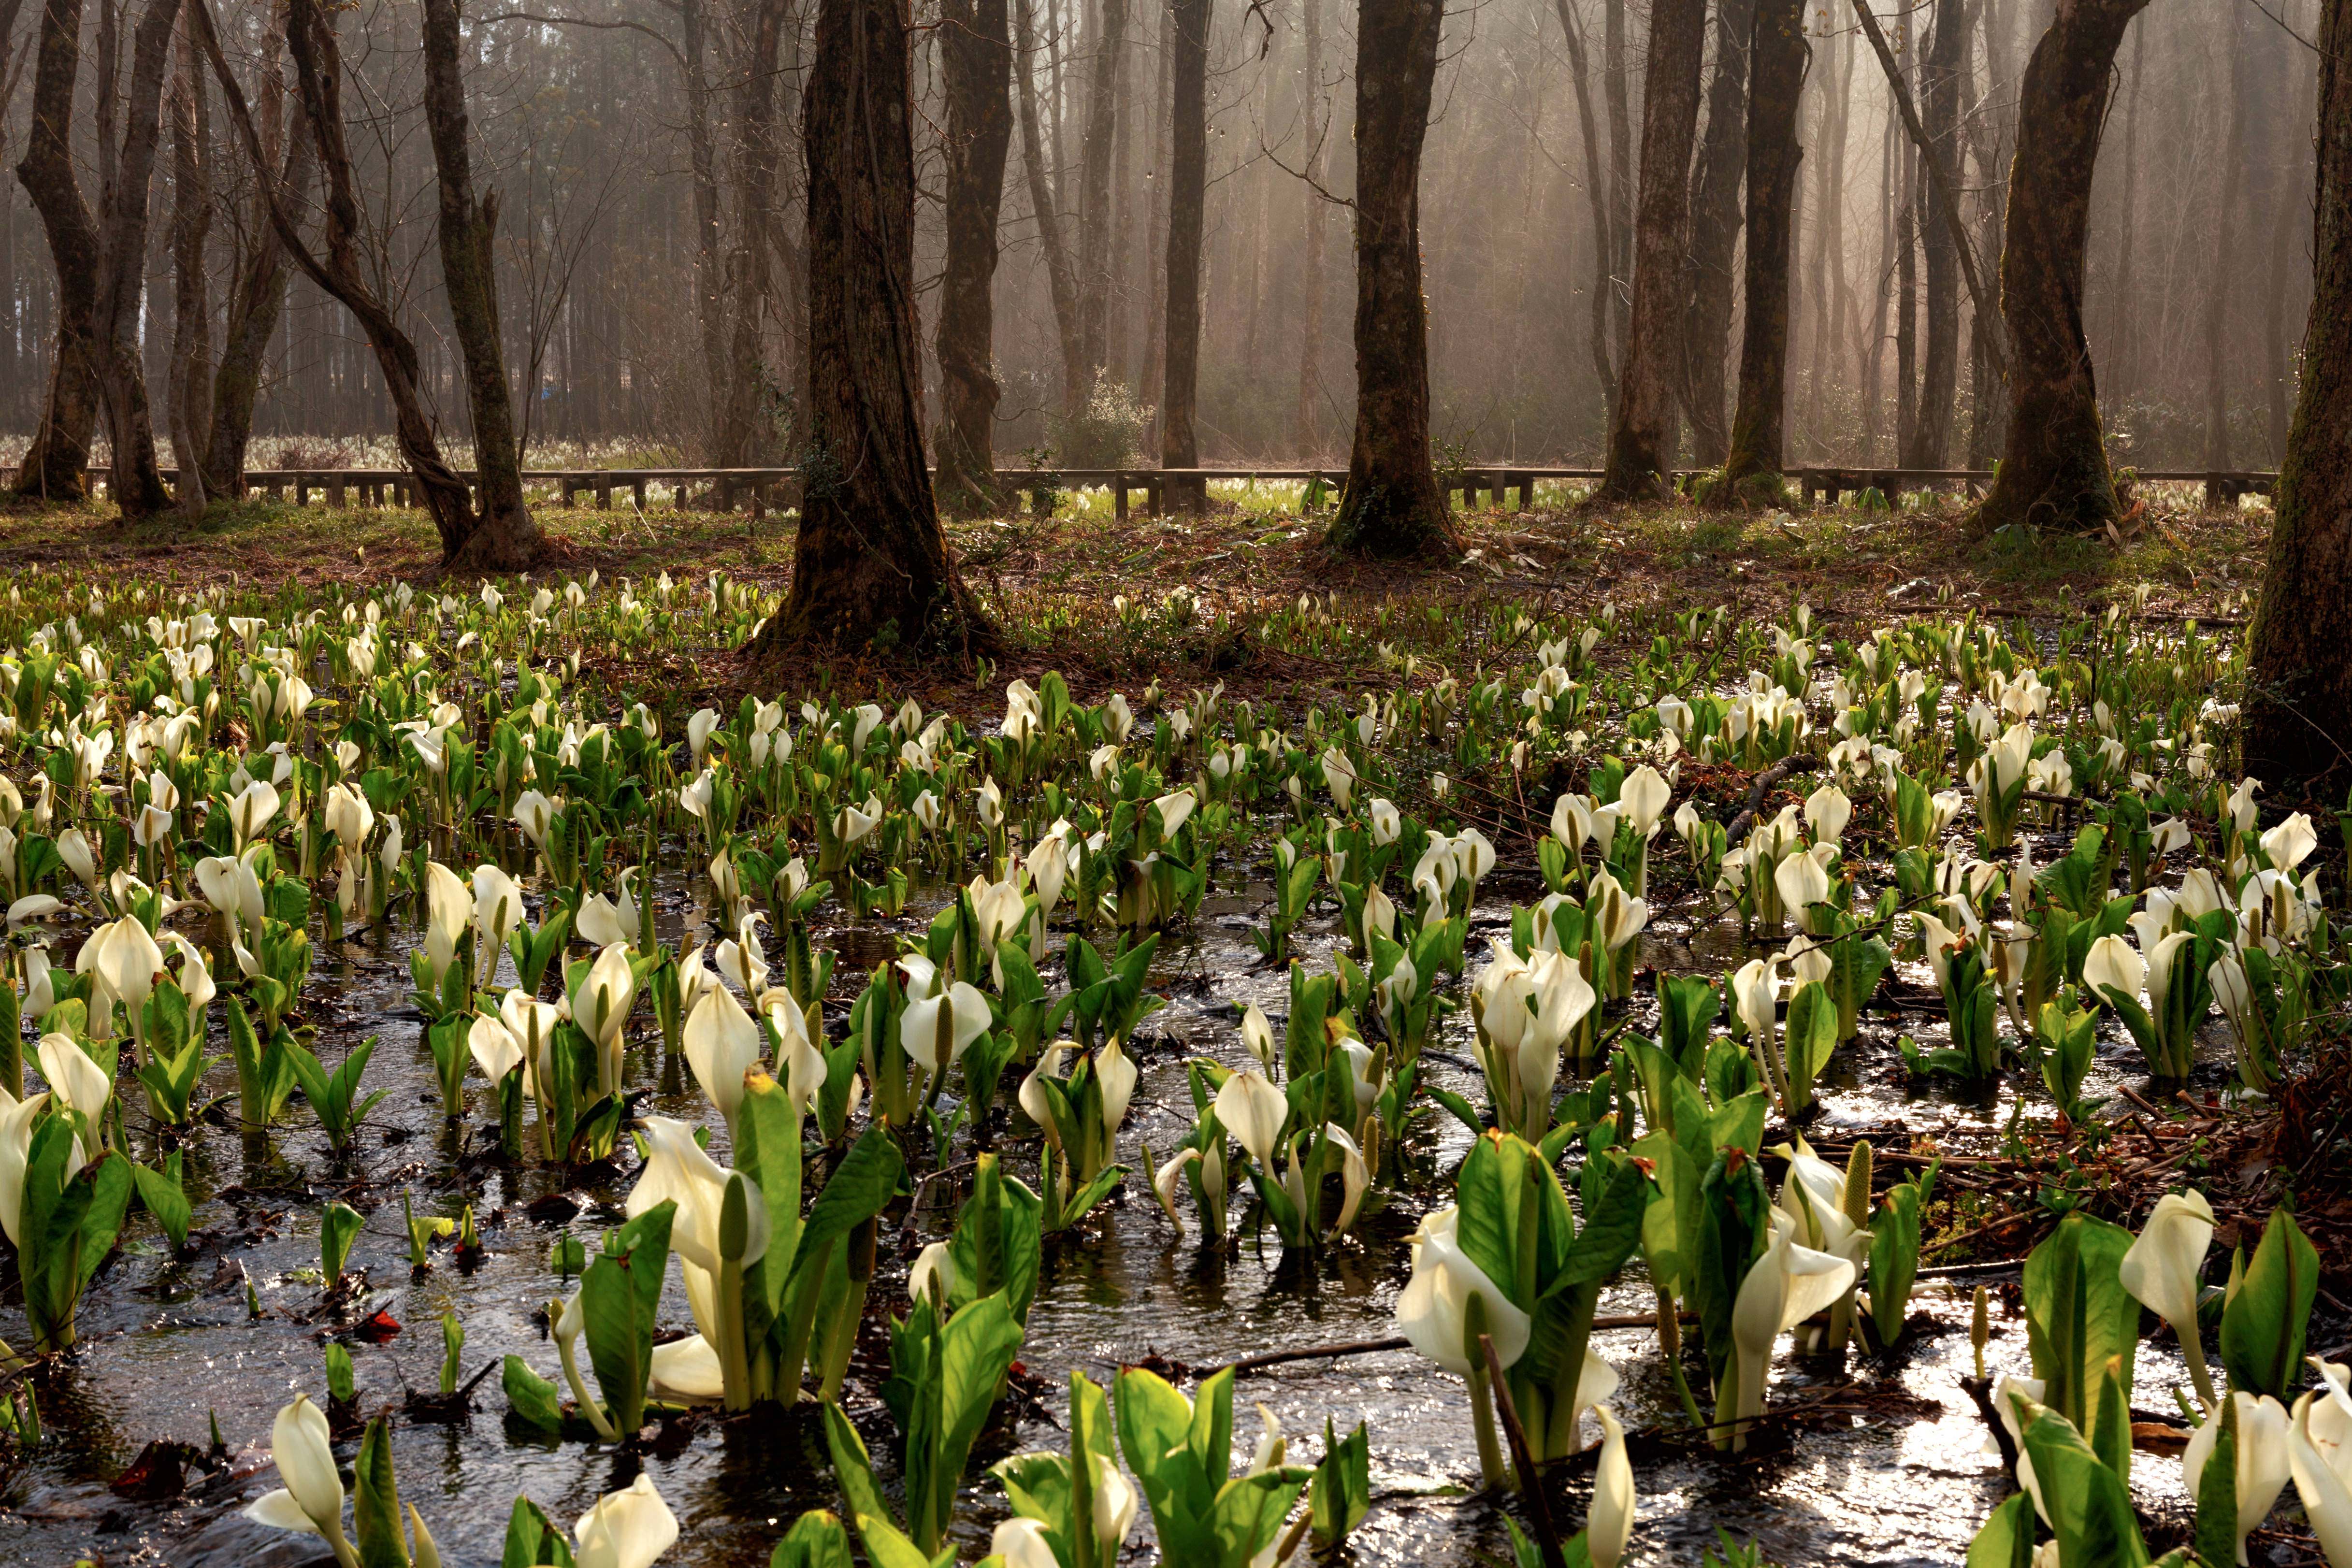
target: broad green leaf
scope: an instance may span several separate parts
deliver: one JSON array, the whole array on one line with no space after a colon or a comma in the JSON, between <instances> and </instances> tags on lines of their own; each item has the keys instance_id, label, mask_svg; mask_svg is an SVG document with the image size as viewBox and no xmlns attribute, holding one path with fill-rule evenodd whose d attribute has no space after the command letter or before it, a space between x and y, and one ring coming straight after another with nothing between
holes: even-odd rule
<instances>
[{"instance_id":1,"label":"broad green leaf","mask_svg":"<svg viewBox=\"0 0 2352 1568\"><path fill-rule=\"evenodd\" d=\"M2287 1209L2284 1207L2273 1209L2258 1247L2248 1262L2243 1280L2223 1312L2221 1335L2223 1359L2232 1388L2286 1399L2302 1376L2305 1334L2317 1291L2318 1257Z\"/></svg>"}]
</instances>

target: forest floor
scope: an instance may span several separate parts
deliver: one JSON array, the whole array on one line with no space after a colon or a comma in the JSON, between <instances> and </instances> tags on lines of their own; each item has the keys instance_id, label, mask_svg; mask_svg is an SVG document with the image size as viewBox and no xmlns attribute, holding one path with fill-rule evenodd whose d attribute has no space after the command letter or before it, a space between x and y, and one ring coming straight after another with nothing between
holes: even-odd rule
<instances>
[{"instance_id":1,"label":"forest floor","mask_svg":"<svg viewBox=\"0 0 2352 1568\"><path fill-rule=\"evenodd\" d=\"M1066 497L1058 514L949 524L968 582L1005 633L995 668L1007 676L1061 668L1075 688L1143 679L1341 688L1386 685L1387 676L1255 651L1246 629L1250 614L1311 594L1340 619L1384 627L1405 615L1465 613L1507 604L1553 614L1641 602L1774 615L1802 600L1822 619L1872 623L1942 606L1996 614L2067 619L2126 596L2144 612L2237 624L2259 584L2270 529L2267 506L2206 511L2194 489L2151 491L2123 539L1975 535L1957 497L1916 497L1894 512L1843 506L1758 514L1717 513L1685 505L1459 513L1465 556L1443 564L1364 563L1325 549L1322 517L1214 500L1202 517L1114 519L1102 494ZM98 580L123 572L160 588L272 581L310 592L434 580L439 550L429 519L418 509L301 507L266 500L216 503L194 525L174 517L126 528L110 506L0 507L0 572L45 568ZM781 592L789 580L793 541L792 517L631 508L534 507L551 543L543 575L700 579L713 570ZM730 685L731 661L714 647L678 676L717 691ZM850 685L866 684L854 667L833 672ZM1182 613L1168 614L1170 596L1192 601Z\"/></svg>"}]
</instances>

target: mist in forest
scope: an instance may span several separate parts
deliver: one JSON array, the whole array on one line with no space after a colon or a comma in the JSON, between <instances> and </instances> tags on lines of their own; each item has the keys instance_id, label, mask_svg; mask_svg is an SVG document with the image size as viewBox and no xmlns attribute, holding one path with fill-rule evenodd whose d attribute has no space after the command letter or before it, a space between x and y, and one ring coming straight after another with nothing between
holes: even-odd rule
<instances>
[{"instance_id":1,"label":"mist in forest","mask_svg":"<svg viewBox=\"0 0 2352 1568\"><path fill-rule=\"evenodd\" d=\"M812 0L488 0L465 16L460 54L478 187L494 193L498 325L524 455L584 447L724 465L792 463L806 365L803 91L812 54ZM2114 459L2149 467L2271 467L2284 448L2310 291L2315 0L2169 4L2142 11L2121 47L2097 166L2081 305ZM1488 0L1448 9L1419 190L1434 440L1440 457L1588 463L1601 452L1628 327L1648 6L1622 0ZM1156 462L1165 354L1174 5L1140 0L1010 0L1013 73L992 331L997 462ZM1210 14L1197 445L1205 464L1344 460L1354 408L1352 207L1357 10L1329 0L1217 0ZM1949 226L1882 65L1848 5L1809 6L1792 228L1787 402L1788 461L1983 468L2000 454L2001 409ZM161 434L211 398L173 396L181 321L200 321L206 367L246 345L255 434L321 466L390 430L394 415L362 327L274 249L251 159L182 23L164 56L138 331ZM337 17L362 268L417 346L429 412L457 447L468 438L465 371L443 287L418 7L367 1ZM2051 16L2050 0L1927 0L1875 14L1928 141L1943 157L1987 298L1997 281L2021 76ZM1713 5L1683 235L1682 461L1717 463L1738 360L1748 0ZM0 181L0 431L20 440L38 423L57 338L57 265L25 185ZM916 266L927 422L942 415L936 351L950 123L940 0L914 0ZM135 5L83 0L70 142L82 191L103 214L139 88ZM320 182L286 146L295 74L269 0L215 0L218 36L304 222L319 219ZM0 158L13 170L27 148L41 0L0 0Z\"/></svg>"}]
</instances>

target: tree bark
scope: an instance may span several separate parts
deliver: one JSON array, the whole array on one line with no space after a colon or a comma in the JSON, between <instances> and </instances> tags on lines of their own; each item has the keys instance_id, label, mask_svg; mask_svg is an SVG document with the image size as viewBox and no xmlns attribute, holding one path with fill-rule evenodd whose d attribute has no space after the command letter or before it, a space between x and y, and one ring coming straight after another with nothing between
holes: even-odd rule
<instances>
[{"instance_id":1,"label":"tree bark","mask_svg":"<svg viewBox=\"0 0 2352 1568\"><path fill-rule=\"evenodd\" d=\"M79 185L70 146L76 83L80 68L81 0L45 0L38 23L28 141L16 172L42 220L54 266L56 287L56 331L50 382L39 425L20 468L16 487L21 496L52 501L73 501L85 496L89 447L100 413L94 329L100 246L95 226Z\"/></svg>"},{"instance_id":2,"label":"tree bark","mask_svg":"<svg viewBox=\"0 0 2352 1568\"><path fill-rule=\"evenodd\" d=\"M1716 66L1706 96L1706 128L1698 156L1697 183L1691 202L1689 243L1685 268L1681 392L1685 413L1691 423L1694 462L1711 469L1724 463L1730 441L1726 423L1726 350L1733 310L1734 262L1742 227L1741 192L1746 158L1748 46L1757 0L1718 0L1716 20Z\"/></svg>"},{"instance_id":3,"label":"tree bark","mask_svg":"<svg viewBox=\"0 0 2352 1568\"><path fill-rule=\"evenodd\" d=\"M1660 498L1669 489L1679 436L1674 372L1680 330L1680 257L1705 42L1706 0L1656 0L1652 8L1643 105L1640 191L1629 331L1604 472L1595 500Z\"/></svg>"},{"instance_id":4,"label":"tree bark","mask_svg":"<svg viewBox=\"0 0 2352 1568\"><path fill-rule=\"evenodd\" d=\"M1173 0L1170 12L1172 48L1171 61L1171 112L1168 194L1169 225L1166 252L1165 371L1160 410L1163 468L1192 468L1199 463L1194 427L1201 328L1200 274L1204 222L1206 144L1206 76L1212 0ZM1168 504L1182 511L1197 511L1206 505L1205 486L1196 481L1171 480L1163 491Z\"/></svg>"},{"instance_id":5,"label":"tree bark","mask_svg":"<svg viewBox=\"0 0 2352 1568\"><path fill-rule=\"evenodd\" d=\"M279 0L278 23L268 37L257 82L261 144L274 176L258 170L225 324L220 358L213 378L204 475L208 494L242 498L247 495L246 458L268 350L283 311L287 282L287 256L270 216L270 193L262 187L273 178L289 204L302 202L310 183L312 140L300 121L299 103L293 104L296 121L289 135L284 122L290 98L282 78L284 0Z\"/></svg>"},{"instance_id":6,"label":"tree bark","mask_svg":"<svg viewBox=\"0 0 2352 1568\"><path fill-rule=\"evenodd\" d=\"M2228 400L2228 326L2232 279L2242 262L2233 261L2232 251L2243 246L2245 237L2237 220L2246 174L2245 159L2247 103L2245 57L2247 26L2234 7L2216 9L2215 16L2226 34L2227 70L2218 75L2218 90L2227 98L2227 135L2215 172L2216 190L2207 215L2212 241L2202 303L2202 328L2206 399L2203 464L2210 471L2231 467Z\"/></svg>"},{"instance_id":7,"label":"tree bark","mask_svg":"<svg viewBox=\"0 0 2352 1568\"><path fill-rule=\"evenodd\" d=\"M2145 75L2144 61L2147 25L2133 26L2131 61L2126 78L2121 214L2117 226L2117 257L2116 277L2116 315L2115 364L2110 384L2116 404L2123 407L2138 386L2137 365L2139 356L2137 296L2134 281L2135 259L2141 242L2137 226L2139 160L2138 153L2138 104Z\"/></svg>"},{"instance_id":8,"label":"tree bark","mask_svg":"<svg viewBox=\"0 0 2352 1568\"><path fill-rule=\"evenodd\" d=\"M179 33L172 99L173 131L173 242L174 281L173 334L167 405L171 438L177 467L176 498L183 512L201 517L207 498L203 442L209 426L210 320L205 260L211 210L208 104L192 30L184 25Z\"/></svg>"},{"instance_id":9,"label":"tree bark","mask_svg":"<svg viewBox=\"0 0 2352 1568\"><path fill-rule=\"evenodd\" d=\"M1616 243L1609 183L1604 176L1601 150L1592 110L1589 62L1572 0L1554 0L1566 41L1584 152L1586 195L1595 238L1593 277L1589 294L1590 345L1601 406L1601 424L1605 430L1612 415L1617 373L1611 346L1611 326L1614 319Z\"/></svg>"},{"instance_id":10,"label":"tree bark","mask_svg":"<svg viewBox=\"0 0 2352 1568\"><path fill-rule=\"evenodd\" d=\"M1975 517L1981 530L2023 523L2065 531L2094 532L2114 519L2119 509L2104 444L2094 371L2083 329L2081 308L2090 191L2116 55L2125 28L2148 0L2074 0L2059 10L2032 54L2022 80L2001 270L2002 309L2013 353L2011 415L1999 476Z\"/></svg>"},{"instance_id":11,"label":"tree bark","mask_svg":"<svg viewBox=\"0 0 2352 1568\"><path fill-rule=\"evenodd\" d=\"M500 340L493 246L498 216L496 193L477 199L471 176L469 131L460 59L459 0L422 0L425 109L436 173L439 245L446 294L462 358L475 446L479 506L467 538L446 556L449 565L482 571L521 571L534 563L541 533L524 501L518 448Z\"/></svg>"},{"instance_id":12,"label":"tree bark","mask_svg":"<svg viewBox=\"0 0 2352 1568\"><path fill-rule=\"evenodd\" d=\"M1602 86L1610 134L1609 202L1612 214L1610 235L1613 246L1608 259L1609 296L1613 340L1616 344L1620 371L1630 330L1630 292L1634 239L1633 136L1631 128L1629 88L1633 68L1626 39L1627 0L1603 0ZM1610 375L1608 398L1611 421L1615 419L1615 392L1621 373Z\"/></svg>"},{"instance_id":13,"label":"tree bark","mask_svg":"<svg viewBox=\"0 0 2352 1568\"><path fill-rule=\"evenodd\" d=\"M1937 470L1947 464L1957 395L1959 347L1958 264L1965 231L1952 222L1957 209L1943 221L1921 225L1925 267L1925 340L1916 414L1909 446L1899 460L1904 467ZM1932 32L1922 65L1920 117L1925 137L1920 157L1935 159L1939 171L1948 148L1957 151L1959 78L1966 63L1969 25L1965 0L1937 0Z\"/></svg>"},{"instance_id":14,"label":"tree bark","mask_svg":"<svg viewBox=\"0 0 2352 1568\"><path fill-rule=\"evenodd\" d=\"M782 33L790 19L790 0L760 0L749 9L752 35L737 91L736 213L734 256L730 267L732 304L732 343L728 354L727 395L718 436L719 464L728 466L759 466L774 456L774 441L763 438L762 404L780 402L764 354L764 327L772 310L771 220L776 183L775 94Z\"/></svg>"},{"instance_id":15,"label":"tree bark","mask_svg":"<svg viewBox=\"0 0 2352 1568\"><path fill-rule=\"evenodd\" d=\"M1761 489L1777 499L1784 459L1784 428L1790 286L1790 237L1801 151L1796 140L1809 49L1804 32L1804 0L1759 0L1754 10L1749 49L1750 88L1748 106L1745 311L1737 409L1720 486L1721 498L1732 502Z\"/></svg>"},{"instance_id":16,"label":"tree bark","mask_svg":"<svg viewBox=\"0 0 2352 1568\"><path fill-rule=\"evenodd\" d=\"M1078 272L1081 346L1089 387L1108 363L1112 228L1112 172L1117 131L1119 68L1123 61L1127 0L1099 0L1089 78L1087 121L1083 142L1080 198L1081 250Z\"/></svg>"},{"instance_id":17,"label":"tree bark","mask_svg":"<svg viewBox=\"0 0 2352 1568\"><path fill-rule=\"evenodd\" d=\"M2314 225L2315 293L2304 342L2303 375L2278 485L2277 508L2263 594L2251 632L2242 750L2247 772L2266 781L2274 799L2303 795L2326 808L2340 798L2352 773L2352 454L2347 454L2347 432L2352 432L2352 0L2323 0L2318 41L2317 141Z\"/></svg>"},{"instance_id":18,"label":"tree bark","mask_svg":"<svg viewBox=\"0 0 2352 1568\"><path fill-rule=\"evenodd\" d=\"M999 257L999 222L1005 166L1012 131L1010 99L1012 60L1006 0L944 0L940 37L948 114L945 141L946 246L936 337L942 404L935 493L941 509L952 515L984 515L1003 506L993 468L993 423L1001 392L992 373L992 282Z\"/></svg>"},{"instance_id":19,"label":"tree bark","mask_svg":"<svg viewBox=\"0 0 2352 1568\"><path fill-rule=\"evenodd\" d=\"M1323 152L1324 123L1320 116L1321 63L1321 0L1302 0L1302 99L1307 144L1305 245L1302 269L1302 340L1293 448L1299 457L1313 462L1322 450L1318 402L1323 338L1328 237L1321 185L1326 166Z\"/></svg>"},{"instance_id":20,"label":"tree bark","mask_svg":"<svg viewBox=\"0 0 2352 1568\"><path fill-rule=\"evenodd\" d=\"M694 195L695 277L707 418L706 457L713 465L731 465L736 458L726 449L724 430L730 399L727 337L727 292L720 254L719 191L709 103L711 93L706 64L708 21L705 0L680 0L681 47L684 62L689 161Z\"/></svg>"},{"instance_id":21,"label":"tree bark","mask_svg":"<svg viewBox=\"0 0 2352 1568\"><path fill-rule=\"evenodd\" d=\"M269 204L271 222L288 253L320 289L343 304L367 334L394 417L396 440L443 547L445 564L457 559L476 528L476 517L466 482L445 462L423 401L421 361L415 345L369 284L361 267L359 208L341 107L342 62L331 23L320 0L289 0L285 15L289 49L295 67L302 117L311 136L324 190L324 256L312 253L300 235L288 195L268 176L269 162L248 104L226 58L205 0L188 0L214 73Z\"/></svg>"},{"instance_id":22,"label":"tree bark","mask_svg":"<svg viewBox=\"0 0 2352 1568\"><path fill-rule=\"evenodd\" d=\"M162 105L180 0L151 0L135 28L131 73L119 157L102 199L99 228L99 267L92 328L94 366L107 417L111 452L110 488L125 519L152 516L172 505L158 465L152 409L139 336L141 308L146 279L153 171L161 138Z\"/></svg>"},{"instance_id":23,"label":"tree bark","mask_svg":"<svg viewBox=\"0 0 2352 1568\"><path fill-rule=\"evenodd\" d=\"M1031 0L1012 0L1018 53L1015 68L1024 161L1024 176L1045 256L1063 370L1063 398L1065 417L1075 415L1084 405L1088 378L1080 332L1078 294L1056 198L1055 172L1049 172L1040 126L1034 76L1035 54Z\"/></svg>"},{"instance_id":24,"label":"tree bark","mask_svg":"<svg viewBox=\"0 0 2352 1568\"><path fill-rule=\"evenodd\" d=\"M1419 246L1419 174L1431 104L1443 16L1442 0L1362 0L1358 25L1356 110L1357 178L1355 242L1358 302L1354 319L1358 397L1349 477L1329 535L1337 549L1385 558L1423 555L1458 549L1446 500L1436 486L1431 454L1426 311Z\"/></svg>"},{"instance_id":25,"label":"tree bark","mask_svg":"<svg viewBox=\"0 0 2352 1568\"><path fill-rule=\"evenodd\" d=\"M809 643L838 647L939 647L984 632L959 582L936 512L924 455L919 340L913 290L914 172L906 0L824 0L818 13L803 103L803 143L807 162L810 337L803 504L790 597L754 643L755 658Z\"/></svg>"}]
</instances>

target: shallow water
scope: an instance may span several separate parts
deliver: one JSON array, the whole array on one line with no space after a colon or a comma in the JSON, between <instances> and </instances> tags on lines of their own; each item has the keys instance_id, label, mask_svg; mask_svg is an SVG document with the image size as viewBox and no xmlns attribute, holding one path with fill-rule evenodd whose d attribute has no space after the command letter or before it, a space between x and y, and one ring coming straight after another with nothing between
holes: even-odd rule
<instances>
[{"instance_id":1,"label":"shallow water","mask_svg":"<svg viewBox=\"0 0 2352 1568\"><path fill-rule=\"evenodd\" d=\"M455 1159L408 990L405 930L322 949L305 1003L330 1063L371 1032L383 1036L368 1082L392 1091L339 1167L307 1114L294 1113L264 1155L209 1128L187 1156L199 1255L173 1265L143 1218L84 1299L84 1348L43 1387L53 1440L0 1491L0 1561L262 1568L325 1559L315 1542L248 1524L235 1511L275 1481L265 1454L274 1412L295 1391L322 1389L321 1341L380 1310L404 1326L383 1344L351 1343L366 1412L435 1384L445 1310L466 1327L465 1375L489 1364L469 1423L394 1423L397 1472L452 1564L496 1563L511 1499L526 1493L562 1521L648 1469L686 1531L667 1562L714 1568L760 1564L800 1510L837 1506L818 1425L801 1416L697 1419L639 1452L508 1437L494 1363L513 1351L552 1377L556 1357L532 1314L564 1288L546 1266L560 1225L533 1222L524 1206L564 1190L557 1175ZM1444 1201L1467 1131L1440 1110L1417 1124L1404 1151L1409 1180L1370 1209L1354 1238L1309 1262L1286 1261L1270 1234L1204 1255L1189 1204L1181 1238L1151 1200L1139 1144L1165 1150L1190 1126L1186 1057L1244 1060L1234 1019L1253 1000L1278 1020L1288 1001L1284 972L1259 968L1248 937L1260 890L1236 889L1209 900L1192 934L1165 944L1154 978L1171 1001L1139 1030L1139 1082L1120 1153L1138 1172L1106 1221L1049 1248L1022 1356L1043 1396L976 1457L1065 1444L1055 1422L1072 1366L1101 1381L1146 1356L1206 1368L1253 1354L1387 1337L1408 1267L1404 1242L1425 1207ZM1832 1406L1769 1429L1738 1459L1693 1448L1650 1331L1603 1331L1594 1343L1626 1375L1617 1405L1631 1431L1641 1506L1630 1562L1695 1563L1719 1526L1784 1563L1955 1563L2005 1484L1959 1377L1969 1369L1967 1287L1929 1282L1913 1303L1921 1326L1894 1366L1839 1372L1784 1358L1775 1372L1774 1406ZM1246 1455L1259 1400L1283 1423L1297 1463L1320 1455L1323 1427L1370 1426L1375 1505L1347 1550L1357 1563L1465 1563L1508 1552L1502 1523L1478 1479L1467 1393L1461 1383L1408 1353L1291 1363L1239 1382L1235 1448ZM1940 1044L1938 1009L1870 1025L1825 1075L1820 1132L1932 1132L1951 1153L1991 1145L2011 1109L1909 1083L1892 1043L1897 1029ZM208 1407L237 1463L173 1503L125 1502L108 1487L151 1437L205 1441ZM317 1322L317 1212L338 1195L370 1216L352 1257L371 1287L343 1317ZM407 1273L401 1190L425 1213L476 1207L488 1256L469 1273L442 1256L421 1280ZM1747 956L1729 922L1696 933L1669 910L1643 939L1643 966L1718 974ZM688 1076L661 1077L656 1037L631 1063L650 1111L719 1124ZM835 995L851 995L894 932L921 929L917 913L820 938L845 949ZM901 1308L904 1263L952 1216L953 1201L934 1201L887 1248L874 1300ZM870 1319L849 1402L877 1458L897 1446L874 1390L882 1373ZM969 1484L958 1521L964 1557L978 1557L1003 1505L993 1481ZM617 1218L626 1176L570 1193L583 1237ZM659 902L665 939L709 925L700 895L667 888ZM1554 1490L1554 1515L1571 1530L1582 1520L1590 1470L1571 1462ZM2145 1503L2179 1497L2178 1463L2142 1456L2134 1476ZM2139 1076L2128 1042L2104 1041L2093 1094ZM2139 1404L2161 1404L2179 1364L2144 1346ZM1991 1365L2025 1369L2022 1320L1997 1322ZM1636 1264L1602 1301L1604 1314L1652 1309ZM1472 964L1509 907L1497 900L1474 917ZM1322 964L1338 939L1330 929L1299 933L1300 956ZM1467 1072L1431 1061L1433 1081L1482 1100ZM1459 1013L1435 1049L1466 1057L1470 1025ZM17 1340L24 1320L7 1277L0 1333ZM663 1321L688 1322L674 1270ZM1147 1511L1128 1556L1149 1560ZM225 1064L209 1080L210 1093L234 1092ZM1903 971L1910 996L1928 983L1917 964ZM2027 1114L2050 1113L2032 1085Z\"/></svg>"}]
</instances>

